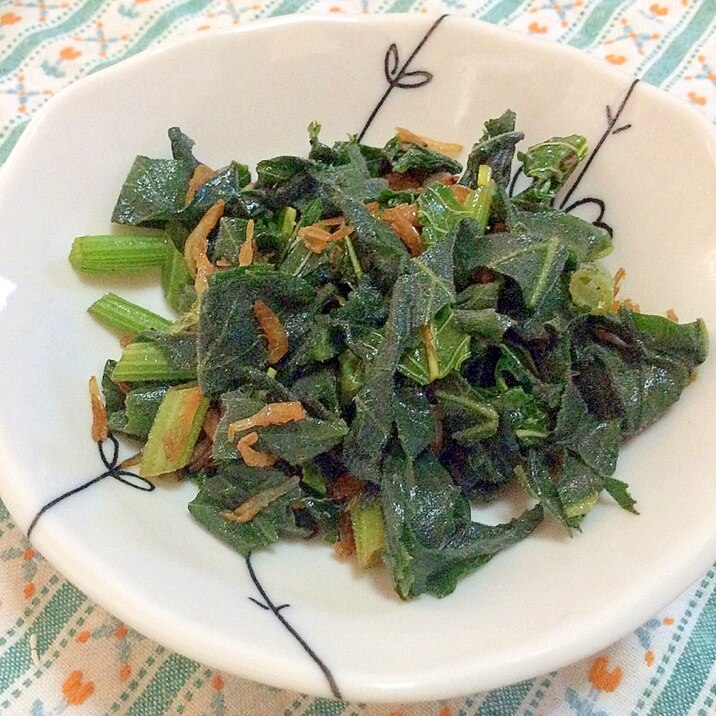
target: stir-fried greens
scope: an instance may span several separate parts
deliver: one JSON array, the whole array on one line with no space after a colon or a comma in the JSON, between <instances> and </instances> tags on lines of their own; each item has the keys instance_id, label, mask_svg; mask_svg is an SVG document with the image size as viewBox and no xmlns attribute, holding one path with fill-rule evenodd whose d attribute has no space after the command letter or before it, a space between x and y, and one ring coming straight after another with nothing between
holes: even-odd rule
<instances>
[{"instance_id":1,"label":"stir-fried greens","mask_svg":"<svg viewBox=\"0 0 716 716\"><path fill-rule=\"evenodd\" d=\"M108 429L144 442L140 469L145 477L175 474L196 480L200 490L188 508L196 520L244 556L281 538L321 536L365 567L383 560L401 597L450 594L460 578L531 533L547 514L570 531L577 530L604 490L626 510L636 511L626 484L613 476L621 442L654 422L675 402L708 352L703 322L683 324L641 312L617 296L619 281L597 263L613 246L609 232L553 207L555 197L588 151L583 136L555 137L519 152L514 113L487 122L464 167L441 151L455 150L401 129L382 149L359 144L353 137L330 146L321 142L317 123L309 127L309 157L283 156L259 162L253 180L247 166L234 162L215 172L194 158L192 141L177 128L169 130L173 159L136 158L111 216L114 222L161 231L75 239L69 259L78 271L101 272L160 268L165 299L180 317L170 321L110 293L92 305L89 312L125 338L120 359L107 361L102 382ZM506 524L488 525L472 521L470 504L497 499L509 484L527 492L535 506ZM521 164L525 189L511 192L514 164Z\"/></svg>"}]
</instances>

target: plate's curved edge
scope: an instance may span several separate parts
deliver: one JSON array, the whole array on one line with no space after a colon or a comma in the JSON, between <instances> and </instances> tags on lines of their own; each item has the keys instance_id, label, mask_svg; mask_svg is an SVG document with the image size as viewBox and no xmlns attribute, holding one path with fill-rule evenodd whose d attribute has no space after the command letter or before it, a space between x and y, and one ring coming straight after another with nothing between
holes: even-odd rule
<instances>
[{"instance_id":1,"label":"plate's curved edge","mask_svg":"<svg viewBox=\"0 0 716 716\"><path fill-rule=\"evenodd\" d=\"M548 53L562 54L607 76L626 78L633 80L638 78L579 49L539 37L528 36L513 29L491 24L480 19L447 14L439 16L419 15L412 13L394 13L382 15L364 15L318 13L310 15L288 15L258 19L242 25L216 29L209 29L193 35L179 35L168 39L155 46L143 50L132 56L90 74L63 88L47 101L33 116L4 163L0 168L0 190L14 166L20 161L17 157L29 142L38 125L55 109L55 105L77 90L78 85L83 86L100 78L111 77L113 73L120 72L181 46L209 40L215 37L249 34L258 31L305 24L331 24L346 25L355 24L394 25L403 27L406 23L426 27L427 20L428 33L443 20L459 20L461 26L471 25L483 32L515 43L529 45ZM640 92L654 93L677 110L684 113L703 127L711 135L713 152L716 156L716 128L701 112L665 91L646 82L640 82ZM365 134L366 125L360 135Z\"/></svg>"}]
</instances>

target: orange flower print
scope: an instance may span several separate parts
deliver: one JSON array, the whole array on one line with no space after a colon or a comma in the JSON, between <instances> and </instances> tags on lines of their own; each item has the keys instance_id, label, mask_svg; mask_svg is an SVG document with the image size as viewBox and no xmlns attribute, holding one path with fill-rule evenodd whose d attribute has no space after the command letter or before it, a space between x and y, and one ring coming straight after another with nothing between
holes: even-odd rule
<instances>
[{"instance_id":1,"label":"orange flower print","mask_svg":"<svg viewBox=\"0 0 716 716\"><path fill-rule=\"evenodd\" d=\"M85 702L91 696L94 691L94 682L90 680L86 681L83 680L83 671L75 670L66 678L62 685L62 692L69 705L79 705Z\"/></svg>"},{"instance_id":2,"label":"orange flower print","mask_svg":"<svg viewBox=\"0 0 716 716\"><path fill-rule=\"evenodd\" d=\"M528 26L528 30L532 33L537 34L545 34L548 30L547 26L541 25L535 21Z\"/></svg>"},{"instance_id":3,"label":"orange flower print","mask_svg":"<svg viewBox=\"0 0 716 716\"><path fill-rule=\"evenodd\" d=\"M76 640L80 643L85 643L89 640L91 636L91 632L88 630L83 630L77 635Z\"/></svg>"},{"instance_id":4,"label":"orange flower print","mask_svg":"<svg viewBox=\"0 0 716 716\"><path fill-rule=\"evenodd\" d=\"M74 47L68 46L62 48L59 53L59 55L62 60L69 61L73 60L79 57L82 53Z\"/></svg>"},{"instance_id":5,"label":"orange flower print","mask_svg":"<svg viewBox=\"0 0 716 716\"><path fill-rule=\"evenodd\" d=\"M11 25L21 21L22 17L12 12L8 12L0 15L0 25Z\"/></svg>"},{"instance_id":6,"label":"orange flower print","mask_svg":"<svg viewBox=\"0 0 716 716\"><path fill-rule=\"evenodd\" d=\"M212 686L215 690L219 691L223 689L225 684L223 676L218 673L213 676L211 682Z\"/></svg>"},{"instance_id":7,"label":"orange flower print","mask_svg":"<svg viewBox=\"0 0 716 716\"><path fill-rule=\"evenodd\" d=\"M36 587L34 583L30 582L25 585L23 589L23 595L25 599L30 599L34 595L36 591Z\"/></svg>"},{"instance_id":8,"label":"orange flower print","mask_svg":"<svg viewBox=\"0 0 716 716\"><path fill-rule=\"evenodd\" d=\"M440 711L438 715L439 716L452 716L452 714L451 710L448 706L444 706Z\"/></svg>"},{"instance_id":9,"label":"orange flower print","mask_svg":"<svg viewBox=\"0 0 716 716\"><path fill-rule=\"evenodd\" d=\"M699 95L695 91L690 91L687 96L693 103L703 107L707 101L706 97Z\"/></svg>"},{"instance_id":10,"label":"orange flower print","mask_svg":"<svg viewBox=\"0 0 716 716\"><path fill-rule=\"evenodd\" d=\"M662 6L657 3L653 3L649 8L652 13L657 16L662 17L668 14L669 10L668 7Z\"/></svg>"},{"instance_id":11,"label":"orange flower print","mask_svg":"<svg viewBox=\"0 0 716 716\"><path fill-rule=\"evenodd\" d=\"M608 668L608 662L606 657L599 657L594 660L589 672L589 680L595 688L601 691L612 692L616 690L622 680L623 674L621 668L617 666L610 670Z\"/></svg>"},{"instance_id":12,"label":"orange flower print","mask_svg":"<svg viewBox=\"0 0 716 716\"><path fill-rule=\"evenodd\" d=\"M654 652L651 650L647 650L644 656L644 660L647 666L651 667L653 665L655 657Z\"/></svg>"},{"instance_id":13,"label":"orange flower print","mask_svg":"<svg viewBox=\"0 0 716 716\"><path fill-rule=\"evenodd\" d=\"M621 65L626 61L626 57L622 55L612 54L607 54L606 57L607 61L613 64L617 65Z\"/></svg>"},{"instance_id":14,"label":"orange flower print","mask_svg":"<svg viewBox=\"0 0 716 716\"><path fill-rule=\"evenodd\" d=\"M131 674L131 667L128 663L124 663L121 667L119 671L119 677L122 682L127 680Z\"/></svg>"}]
</instances>

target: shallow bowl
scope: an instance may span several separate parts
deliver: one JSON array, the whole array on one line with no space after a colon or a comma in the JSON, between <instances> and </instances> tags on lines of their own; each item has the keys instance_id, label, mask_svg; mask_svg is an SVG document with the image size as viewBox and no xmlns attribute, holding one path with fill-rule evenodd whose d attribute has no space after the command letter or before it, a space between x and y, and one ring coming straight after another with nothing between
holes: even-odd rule
<instances>
[{"instance_id":1,"label":"shallow bowl","mask_svg":"<svg viewBox=\"0 0 716 716\"><path fill-rule=\"evenodd\" d=\"M227 32L199 34L140 55L74 84L47 104L25 132L0 174L0 327L0 494L21 528L27 530L43 505L112 467L109 442L103 460L90 440L86 382L118 349L115 340L87 315L86 306L112 289L139 303L165 311L155 280L80 279L68 265L67 255L73 236L111 231L109 219L118 191L135 155L168 156L167 127L178 125L197 141L197 152L209 166L307 151L307 124L319 120L324 142L358 132L371 144L384 144L396 126L470 147L486 120L512 107L528 141L581 132L592 147L586 168L569 187L569 203L598 198L579 207L613 226L616 248L608 263L627 268L623 291L653 313L674 309L684 322L700 316L716 327L716 143L712 126L685 105L574 50L538 42L464 18L413 16L294 18L257 23ZM451 597L400 602L380 569L361 574L337 560L327 545L289 543L255 555L250 565L199 527L186 511L195 489L190 483L166 485L148 494L113 479L103 479L43 511L32 533L33 544L78 587L126 623L171 648L221 670L266 683L313 694L383 702L435 699L496 687L555 669L595 652L627 633L684 590L716 557L716 443L713 439L716 365L712 359L666 418L624 448L616 476L630 484L641 514L636 518L605 499L587 518L583 532L570 540L550 523L461 583ZM497 506L487 518L502 517Z\"/></svg>"}]
</instances>

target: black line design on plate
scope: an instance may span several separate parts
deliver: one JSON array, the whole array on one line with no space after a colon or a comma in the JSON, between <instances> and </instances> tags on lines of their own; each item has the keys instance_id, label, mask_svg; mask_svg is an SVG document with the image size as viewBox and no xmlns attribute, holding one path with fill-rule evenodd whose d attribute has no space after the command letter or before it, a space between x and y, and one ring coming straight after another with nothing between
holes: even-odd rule
<instances>
[{"instance_id":1,"label":"black line design on plate","mask_svg":"<svg viewBox=\"0 0 716 716\"><path fill-rule=\"evenodd\" d=\"M511 199L513 197L516 185L519 177L524 175L524 169L520 166L517 171L513 175L508 188L508 195Z\"/></svg>"},{"instance_id":2,"label":"black line design on plate","mask_svg":"<svg viewBox=\"0 0 716 716\"><path fill-rule=\"evenodd\" d=\"M600 205L600 215L595 225L604 227L611 232L611 228L602 222L604 211L604 203L600 200L588 198L568 205L570 199L601 149L610 135L618 134L632 127L630 123L618 127L615 127L639 80L635 78L630 85L615 114L613 114L610 106L606 105L607 128L597 142L573 184L561 201L560 208L567 212L585 203L592 203Z\"/></svg>"},{"instance_id":3,"label":"black line design on plate","mask_svg":"<svg viewBox=\"0 0 716 716\"><path fill-rule=\"evenodd\" d=\"M27 530L27 538L29 539L40 517L48 510L55 505L69 497L86 489L105 478L110 477L130 487L143 491L150 492L155 489L155 485L147 479L130 471L122 469L118 463L119 451L119 444L116 438L110 433L106 439L112 444L112 453L109 458L105 452L105 442L97 442L100 458L105 468L104 472L74 488L63 493L43 506L34 517Z\"/></svg>"},{"instance_id":4,"label":"black line design on plate","mask_svg":"<svg viewBox=\"0 0 716 716\"><path fill-rule=\"evenodd\" d=\"M291 605L287 604L276 605L272 602L258 578L251 562L251 554L246 559L247 567L252 580L261 597L262 601L249 597L251 601L261 608L267 611L271 611L292 636L297 640L300 645L308 655L322 671L328 682L331 692L336 699L342 699L341 693L338 687L332 672L305 640L287 620L280 612Z\"/></svg>"},{"instance_id":5,"label":"black line design on plate","mask_svg":"<svg viewBox=\"0 0 716 716\"><path fill-rule=\"evenodd\" d=\"M586 197L576 201L562 210L566 213L570 213L575 209L584 205L592 205L597 207L599 212L597 218L591 222L596 227L604 229L610 236L613 236L613 228L603 220L606 210L605 202L601 199L593 197Z\"/></svg>"},{"instance_id":6,"label":"black line design on plate","mask_svg":"<svg viewBox=\"0 0 716 716\"><path fill-rule=\"evenodd\" d=\"M607 128L597 142L594 148L589 155L577 177L566 194L562 199L559 208L566 213L570 213L579 207L589 205L595 206L598 211L597 218L591 222L594 226L604 229L612 236L614 231L611 226L604 221L606 210L605 202L601 199L594 197L586 197L567 204L582 180L596 156L610 136L618 134L632 127L631 123L615 127L621 115L639 80L635 79L630 85L615 114L612 113L611 105L606 105ZM525 174L521 166L512 177L507 194L512 198L519 178Z\"/></svg>"},{"instance_id":7,"label":"black line design on plate","mask_svg":"<svg viewBox=\"0 0 716 716\"><path fill-rule=\"evenodd\" d=\"M372 111L357 138L360 143L383 105L392 91L396 87L403 89L416 89L429 83L433 78L433 73L423 70L414 70L408 71L408 67L440 24L448 15L445 14L437 18L417 45L404 64L400 67L400 57L397 45L393 42L386 52L384 59L384 74L388 83L388 87L376 106Z\"/></svg>"}]
</instances>

